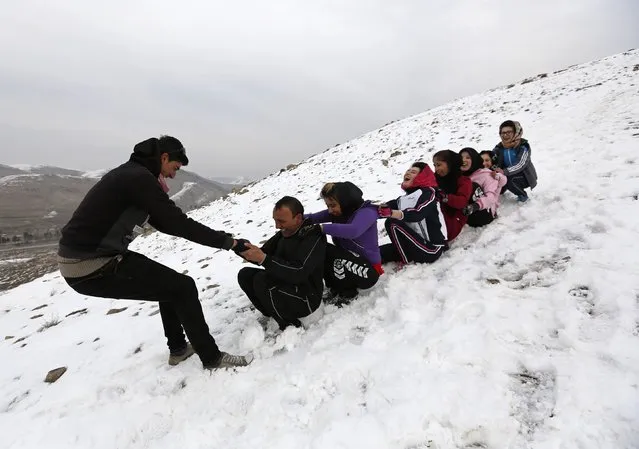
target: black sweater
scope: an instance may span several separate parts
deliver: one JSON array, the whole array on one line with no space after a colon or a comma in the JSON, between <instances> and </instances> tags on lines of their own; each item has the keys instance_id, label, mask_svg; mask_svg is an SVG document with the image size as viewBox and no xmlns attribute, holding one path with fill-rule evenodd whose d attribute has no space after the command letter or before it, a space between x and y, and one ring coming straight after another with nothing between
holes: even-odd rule
<instances>
[{"instance_id":1,"label":"black sweater","mask_svg":"<svg viewBox=\"0 0 639 449\"><path fill-rule=\"evenodd\" d=\"M128 246L133 239L142 232L144 226L147 222L160 232L184 238L203 245L217 248L230 249L234 240L224 232L216 231L188 217L175 204L162 189L152 170L156 170L157 161L141 158L134 153L129 161L110 171L89 191L74 213L67 225L63 228L58 253L61 257L83 259L116 255L126 252Z\"/></svg>"}]
</instances>

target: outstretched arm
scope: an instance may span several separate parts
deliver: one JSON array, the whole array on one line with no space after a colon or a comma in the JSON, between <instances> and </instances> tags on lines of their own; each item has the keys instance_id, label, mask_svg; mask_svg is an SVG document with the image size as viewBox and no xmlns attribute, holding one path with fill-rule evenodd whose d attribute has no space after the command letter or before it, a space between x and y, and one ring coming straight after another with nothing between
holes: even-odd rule
<instances>
[{"instance_id":1,"label":"outstretched arm","mask_svg":"<svg viewBox=\"0 0 639 449\"><path fill-rule=\"evenodd\" d=\"M305 221L307 219L311 221L311 223L315 224L324 223L331 221L331 217L328 211L329 210L325 210L318 212L309 214L305 214L304 217Z\"/></svg>"},{"instance_id":2,"label":"outstretched arm","mask_svg":"<svg viewBox=\"0 0 639 449\"><path fill-rule=\"evenodd\" d=\"M150 216L149 223L161 232L183 238L210 247L226 249L231 249L235 243L234 239L224 232L214 230L188 217L168 196L162 189L156 178L149 171L148 175L141 175L136 179L133 187L128 191L132 198L134 204L139 208L148 212Z\"/></svg>"},{"instance_id":3,"label":"outstretched arm","mask_svg":"<svg viewBox=\"0 0 639 449\"><path fill-rule=\"evenodd\" d=\"M322 225L322 229L325 234L340 238L351 239L357 238L373 225L376 225L378 214L377 210L370 207L357 210L353 219L350 223L329 223Z\"/></svg>"}]
</instances>

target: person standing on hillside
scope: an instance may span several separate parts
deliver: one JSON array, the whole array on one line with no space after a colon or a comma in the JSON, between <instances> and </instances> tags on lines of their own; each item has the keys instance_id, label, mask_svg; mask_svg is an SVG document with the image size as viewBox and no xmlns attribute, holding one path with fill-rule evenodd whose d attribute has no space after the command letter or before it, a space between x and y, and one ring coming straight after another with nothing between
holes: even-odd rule
<instances>
[{"instance_id":1,"label":"person standing on hillside","mask_svg":"<svg viewBox=\"0 0 639 449\"><path fill-rule=\"evenodd\" d=\"M190 218L170 200L160 181L162 177L173 178L179 169L189 163L184 148L179 140L170 136L148 139L135 145L129 161L110 171L88 192L62 231L58 252L58 263L61 274L70 287L80 294L97 297L158 302L170 353L169 364L174 366L197 352L205 369L224 368L249 365L253 356L239 356L221 352L209 331L198 296L198 290L193 279L128 249L130 242L141 233L147 223L161 232L180 237L206 246L239 252L246 250L245 240L234 240L230 234L212 229ZM191 343L186 343L185 332Z\"/></svg>"},{"instance_id":2,"label":"person standing on hillside","mask_svg":"<svg viewBox=\"0 0 639 449\"><path fill-rule=\"evenodd\" d=\"M326 238L318 226L304 220L304 209L300 201L293 197L285 196L276 203L272 213L276 228L280 230L261 247L248 244L249 250L239 253L242 258L259 265L264 269L250 267L242 268L238 274L238 283L258 311L267 317L274 318L282 331L288 326L301 327L299 318L307 316L315 311L321 303L324 285L323 281L324 261L326 250Z\"/></svg>"},{"instance_id":3,"label":"person standing on hillside","mask_svg":"<svg viewBox=\"0 0 639 449\"><path fill-rule=\"evenodd\" d=\"M531 147L527 140L522 138L523 133L523 129L518 122L507 120L500 125L499 132L501 141L493 150L497 157L497 172L504 174L507 178L505 189L517 196L517 200L522 203L528 201L528 195L525 190L529 186L532 190L537 184L537 174L531 159Z\"/></svg>"}]
</instances>

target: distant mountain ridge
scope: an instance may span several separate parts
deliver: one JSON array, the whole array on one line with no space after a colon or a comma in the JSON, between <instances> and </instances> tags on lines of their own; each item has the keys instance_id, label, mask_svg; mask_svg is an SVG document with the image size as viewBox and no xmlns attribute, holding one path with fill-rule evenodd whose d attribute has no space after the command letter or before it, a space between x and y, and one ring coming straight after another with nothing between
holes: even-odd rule
<instances>
[{"instance_id":1,"label":"distant mountain ridge","mask_svg":"<svg viewBox=\"0 0 639 449\"><path fill-rule=\"evenodd\" d=\"M233 188L243 186L255 180L256 179L249 178L242 176L229 177L227 176L214 176L208 178L215 182L225 185L229 185Z\"/></svg>"}]
</instances>

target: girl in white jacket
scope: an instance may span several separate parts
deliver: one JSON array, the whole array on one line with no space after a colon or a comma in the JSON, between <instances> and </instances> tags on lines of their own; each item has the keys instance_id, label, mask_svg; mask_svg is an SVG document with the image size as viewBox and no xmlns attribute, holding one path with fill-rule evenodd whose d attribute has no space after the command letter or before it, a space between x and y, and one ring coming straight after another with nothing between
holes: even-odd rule
<instances>
[{"instance_id":1,"label":"girl in white jacket","mask_svg":"<svg viewBox=\"0 0 639 449\"><path fill-rule=\"evenodd\" d=\"M479 227L484 226L493 221L497 214L497 210L501 191L507 180L506 176L483 167L483 162L481 157L475 149L468 147L460 151L462 162L461 170L464 175L469 176L473 184L473 192L470 204L463 209L463 214L468 216L467 224L472 227Z\"/></svg>"}]
</instances>

